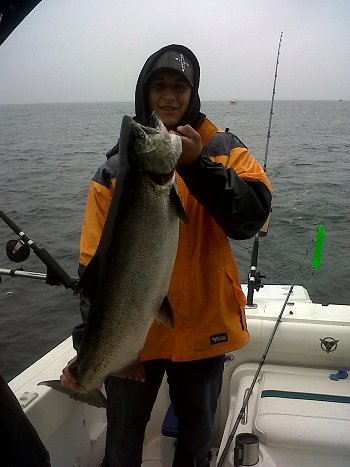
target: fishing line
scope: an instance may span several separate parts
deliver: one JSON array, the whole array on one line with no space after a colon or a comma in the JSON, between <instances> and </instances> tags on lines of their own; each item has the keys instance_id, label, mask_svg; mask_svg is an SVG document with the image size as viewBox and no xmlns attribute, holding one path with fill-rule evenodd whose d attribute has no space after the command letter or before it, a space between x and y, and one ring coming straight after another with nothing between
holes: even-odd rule
<instances>
[{"instance_id":1,"label":"fishing line","mask_svg":"<svg viewBox=\"0 0 350 467\"><path fill-rule=\"evenodd\" d=\"M305 261L309 254L311 247L314 242L314 238L311 239L300 264L298 270L290 287L272 332L267 345L261 359L257 370L250 386L244 398L242 406L228 438L218 463L216 467L222 467L235 434L240 423L243 417L250 398L261 370L265 362L266 358L279 325L282 319L283 314L288 303L294 287L301 271L304 265ZM319 242L316 259L320 257L319 250ZM316 239L316 243L321 234L317 234Z\"/></svg>"}]
</instances>

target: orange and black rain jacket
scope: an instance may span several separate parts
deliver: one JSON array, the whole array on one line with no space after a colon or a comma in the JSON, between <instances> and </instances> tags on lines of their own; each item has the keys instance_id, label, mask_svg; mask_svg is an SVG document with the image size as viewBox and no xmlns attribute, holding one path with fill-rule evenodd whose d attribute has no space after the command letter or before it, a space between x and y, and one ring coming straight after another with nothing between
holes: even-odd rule
<instances>
[{"instance_id":1,"label":"orange and black rain jacket","mask_svg":"<svg viewBox=\"0 0 350 467\"><path fill-rule=\"evenodd\" d=\"M180 224L178 249L169 289L168 297L174 312L175 326L173 331L155 320L148 334L140 357L144 360L164 358L176 361L187 361L217 356L241 347L249 340L244 311L246 300L241 288L238 271L228 238L240 240L254 236L264 224L269 214L272 188L262 168L239 139L231 133L221 131L205 117L197 130L200 134L204 148L198 161L191 165L179 169L177 175L178 192L189 220L188 224ZM111 157L97 172L90 185L81 237L80 274L95 253L101 234L115 186L118 169L118 154ZM77 349L82 333L82 326L78 326L73 333L74 344Z\"/></svg>"}]
</instances>

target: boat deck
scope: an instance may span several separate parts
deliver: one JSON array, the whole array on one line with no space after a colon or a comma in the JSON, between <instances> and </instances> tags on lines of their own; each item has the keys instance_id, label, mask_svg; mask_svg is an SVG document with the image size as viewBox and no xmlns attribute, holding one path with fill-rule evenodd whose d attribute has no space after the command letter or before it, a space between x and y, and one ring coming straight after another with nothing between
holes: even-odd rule
<instances>
[{"instance_id":1,"label":"boat deck","mask_svg":"<svg viewBox=\"0 0 350 467\"><path fill-rule=\"evenodd\" d=\"M324 306L312 303L305 288L296 286L292 294L261 374L248 406L247 424L240 426L238 431L258 432L261 439L259 467L323 467L331 465L341 467L350 466L350 451L346 438L350 432L350 381L329 381L329 374L349 365L350 345L350 307L338 305ZM47 387L36 385L42 380L59 379L62 369L75 354L70 337L12 380L9 384L38 433L50 453L52 467L98 467L103 458L106 430L105 411L73 400ZM251 337L248 345L228 355L223 378L223 384L214 426L212 467L216 465L219 448L221 453L235 416L241 407L245 391L249 386L289 290L289 286L264 286L254 297L257 306L245 309ZM162 435L162 425L170 403L166 380L164 379L146 431L143 467L170 467L176 437ZM260 398L261 391L281 391L330 395L338 397L335 401L303 400L276 398ZM233 467L233 445L223 466ZM308 391L295 386L303 381L309 386ZM292 405L297 416L293 418L287 411ZM300 404L307 408L309 415L305 418L305 411L300 411ZM322 413L322 421L317 416L317 409ZM275 429L280 427L283 422L284 432ZM272 408L265 403L274 401ZM307 431L302 431L304 425L309 427ZM271 375L279 375L276 381ZM312 441L305 444L307 437Z\"/></svg>"}]
</instances>

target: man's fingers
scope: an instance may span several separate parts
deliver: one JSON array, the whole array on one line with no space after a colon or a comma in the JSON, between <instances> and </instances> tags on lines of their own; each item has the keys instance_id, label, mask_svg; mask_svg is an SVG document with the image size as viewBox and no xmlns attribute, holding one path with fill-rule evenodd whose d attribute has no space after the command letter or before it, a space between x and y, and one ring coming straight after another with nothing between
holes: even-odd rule
<instances>
[{"instance_id":1,"label":"man's fingers","mask_svg":"<svg viewBox=\"0 0 350 467\"><path fill-rule=\"evenodd\" d=\"M60 377L61 385L70 389L76 392L80 392L85 390L84 386L82 386L70 372L69 369L70 364L76 360L76 357L75 357L69 361L66 366L62 371L62 373Z\"/></svg>"},{"instance_id":2,"label":"man's fingers","mask_svg":"<svg viewBox=\"0 0 350 467\"><path fill-rule=\"evenodd\" d=\"M60 376L61 385L76 392L80 392L85 390L84 386L81 385L75 378L70 375L68 377L65 373L61 373L63 374Z\"/></svg>"},{"instance_id":3,"label":"man's fingers","mask_svg":"<svg viewBox=\"0 0 350 467\"><path fill-rule=\"evenodd\" d=\"M177 129L179 132L181 136L186 136L190 138L196 138L200 137L197 131L193 129L190 125L186 124L188 125L180 126Z\"/></svg>"}]
</instances>

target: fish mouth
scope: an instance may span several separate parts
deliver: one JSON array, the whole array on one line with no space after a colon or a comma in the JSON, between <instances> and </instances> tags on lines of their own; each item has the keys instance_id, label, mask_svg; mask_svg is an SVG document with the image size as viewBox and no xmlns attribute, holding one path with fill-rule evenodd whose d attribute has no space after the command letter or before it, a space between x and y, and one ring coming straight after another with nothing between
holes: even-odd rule
<instances>
[{"instance_id":1,"label":"fish mouth","mask_svg":"<svg viewBox=\"0 0 350 467\"><path fill-rule=\"evenodd\" d=\"M168 132L162 120L158 114L154 111L153 111L150 117L150 126L155 129L161 132L163 135L164 136L168 134Z\"/></svg>"},{"instance_id":2,"label":"fish mouth","mask_svg":"<svg viewBox=\"0 0 350 467\"><path fill-rule=\"evenodd\" d=\"M150 126L153 128L158 129L161 127L162 121L158 115L155 111L153 111L150 117Z\"/></svg>"},{"instance_id":3,"label":"fish mouth","mask_svg":"<svg viewBox=\"0 0 350 467\"><path fill-rule=\"evenodd\" d=\"M182 151L182 143L180 137L168 132L161 118L156 112L152 112L150 119L150 126L148 127L141 125L132 119L130 122L131 137L129 143L131 149L128 156L130 162L134 162L152 181L158 185L164 185L171 179L174 173L176 165Z\"/></svg>"}]
</instances>

